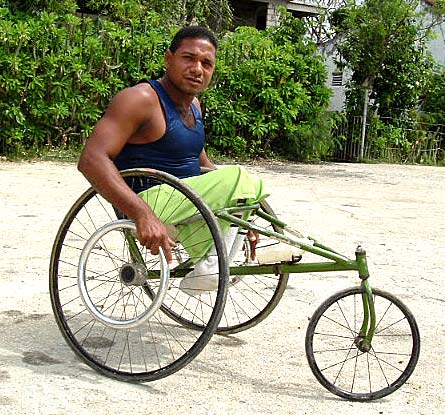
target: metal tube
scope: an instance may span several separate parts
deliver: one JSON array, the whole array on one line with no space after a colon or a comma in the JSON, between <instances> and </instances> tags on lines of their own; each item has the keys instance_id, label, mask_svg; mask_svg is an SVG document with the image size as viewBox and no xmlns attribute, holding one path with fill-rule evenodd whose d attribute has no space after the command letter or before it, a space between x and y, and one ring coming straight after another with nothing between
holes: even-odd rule
<instances>
[{"instance_id":1,"label":"metal tube","mask_svg":"<svg viewBox=\"0 0 445 415\"><path fill-rule=\"evenodd\" d=\"M367 115L369 98L369 92L367 88L365 88L364 91L364 103L363 110L362 129L361 136L360 155L360 159L364 159L364 151L366 132Z\"/></svg>"}]
</instances>

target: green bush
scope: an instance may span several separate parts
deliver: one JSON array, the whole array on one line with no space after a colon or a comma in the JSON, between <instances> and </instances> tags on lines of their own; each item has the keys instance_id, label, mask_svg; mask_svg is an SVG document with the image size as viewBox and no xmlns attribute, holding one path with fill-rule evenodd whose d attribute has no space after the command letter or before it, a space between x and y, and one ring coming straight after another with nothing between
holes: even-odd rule
<instances>
[{"instance_id":1,"label":"green bush","mask_svg":"<svg viewBox=\"0 0 445 415\"><path fill-rule=\"evenodd\" d=\"M422 114L415 110L411 110L396 118L382 118L375 114L370 116L368 120L366 142L369 156L373 159L383 160L391 162L401 162L434 164L440 161L443 156L441 148L441 135L433 125L425 122L424 119L427 114Z\"/></svg>"},{"instance_id":2,"label":"green bush","mask_svg":"<svg viewBox=\"0 0 445 415\"><path fill-rule=\"evenodd\" d=\"M71 14L58 15L54 13L43 12L38 15L11 14L7 8L1 8L0 38L0 124L3 153L17 153L24 149L35 149L45 146L79 145L90 133L93 126L111 98L117 91L136 82L143 77L160 76L163 66L163 55L170 32L161 26L155 14L147 15L141 20L134 21L132 26L124 27L104 19L81 18Z\"/></svg>"},{"instance_id":3,"label":"green bush","mask_svg":"<svg viewBox=\"0 0 445 415\"><path fill-rule=\"evenodd\" d=\"M445 78L445 66L441 65L437 65L434 69L432 73L428 78L428 83L423 96L421 108L425 113L429 113L428 122L435 124L441 124L445 126L445 96L444 92Z\"/></svg>"},{"instance_id":4,"label":"green bush","mask_svg":"<svg viewBox=\"0 0 445 415\"><path fill-rule=\"evenodd\" d=\"M228 155L249 157L279 155L292 159L302 159L323 156L330 148L329 122L324 111L329 101L330 91L325 85L326 79L326 71L321 57L316 55L316 45L305 37L305 28L302 21L286 16L280 26L262 31L246 27L239 28L233 33L227 34L221 44L213 88L209 89L204 96L206 126L208 130L208 143L219 151Z\"/></svg>"},{"instance_id":5,"label":"green bush","mask_svg":"<svg viewBox=\"0 0 445 415\"><path fill-rule=\"evenodd\" d=\"M135 83L142 78L157 78L163 74L163 56L173 33L177 28L166 22L155 12L146 12L139 16L134 9L131 16L119 14L117 19L84 16L65 12L72 10L76 2L63 0L59 3L49 0L40 1L62 11L58 13L48 11L40 12L27 0L10 2L0 0L0 104L1 154L19 155L30 150L37 153L43 148L79 147L89 135L112 97L120 90ZM248 157L279 155L292 159L320 158L329 152L333 143L330 137L331 118L325 112L330 93L325 85L326 73L322 58L316 53L316 45L305 37L306 28L301 21L284 13L280 26L260 32L253 28L240 28L222 39L213 86L202 97L209 146L224 155ZM104 2L86 1L90 7ZM16 8L4 7L8 3L14 3Z\"/></svg>"}]
</instances>

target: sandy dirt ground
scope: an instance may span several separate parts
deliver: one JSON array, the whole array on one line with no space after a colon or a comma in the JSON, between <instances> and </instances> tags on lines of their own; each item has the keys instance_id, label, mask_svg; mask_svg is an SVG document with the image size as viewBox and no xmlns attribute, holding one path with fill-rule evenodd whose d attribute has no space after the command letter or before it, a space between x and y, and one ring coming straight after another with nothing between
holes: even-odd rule
<instances>
[{"instance_id":1,"label":"sandy dirt ground","mask_svg":"<svg viewBox=\"0 0 445 415\"><path fill-rule=\"evenodd\" d=\"M248 170L262 176L271 193L270 202L279 216L304 232L352 257L357 244L362 244L367 251L373 286L389 291L401 298L415 314L421 332L422 346L420 358L414 374L402 388L384 399L366 403L349 402L336 397L319 385L309 368L304 351L304 338L308 319L323 300L340 289L357 284L357 278L353 274L342 273L291 275L289 285L279 305L267 319L254 328L233 336L214 336L201 354L188 366L170 377L155 382L139 385L122 383L102 376L78 360L60 334L51 309L48 284L48 268L52 244L58 228L67 210L88 184L72 164L50 163L12 163L2 161L0 165L0 293L0 414L16 415L25 414L164 414L356 414L442 414L445 407L444 389L445 291L443 279L445 264L445 169L434 167L327 163L315 165L278 163L247 165Z\"/></svg>"}]
</instances>

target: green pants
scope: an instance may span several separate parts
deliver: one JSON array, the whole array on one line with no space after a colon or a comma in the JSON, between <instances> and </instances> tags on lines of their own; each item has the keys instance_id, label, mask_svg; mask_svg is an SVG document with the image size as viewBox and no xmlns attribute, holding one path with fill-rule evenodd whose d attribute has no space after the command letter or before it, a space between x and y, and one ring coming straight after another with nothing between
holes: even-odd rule
<instances>
[{"instance_id":1,"label":"green pants","mask_svg":"<svg viewBox=\"0 0 445 415\"><path fill-rule=\"evenodd\" d=\"M250 174L242 166L226 166L203 175L182 179L203 198L211 210L237 206L238 200L244 200L247 205L259 202L269 195L265 193L262 180L258 177ZM198 214L196 208L182 193L177 191L167 184L159 185L139 193L139 196L150 206L161 221L166 224L177 224L194 215ZM187 251L191 258L195 263L207 254L212 245L212 239L208 228L202 219L186 225L178 225L178 239ZM218 220L223 235L228 230L230 223L223 220Z\"/></svg>"}]
</instances>

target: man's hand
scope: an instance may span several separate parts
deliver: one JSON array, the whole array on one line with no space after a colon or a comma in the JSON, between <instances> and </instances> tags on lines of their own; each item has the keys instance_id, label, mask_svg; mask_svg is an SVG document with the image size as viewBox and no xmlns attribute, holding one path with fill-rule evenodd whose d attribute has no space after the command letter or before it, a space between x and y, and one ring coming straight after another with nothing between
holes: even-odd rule
<instances>
[{"instance_id":1,"label":"man's hand","mask_svg":"<svg viewBox=\"0 0 445 415\"><path fill-rule=\"evenodd\" d=\"M137 234L140 243L150 251L152 255L159 255L159 247L162 247L165 254L166 258L169 263L172 261L172 254L171 250L176 244L170 237L164 224L160 222L158 218L153 214L146 214L139 218L135 219Z\"/></svg>"}]
</instances>

